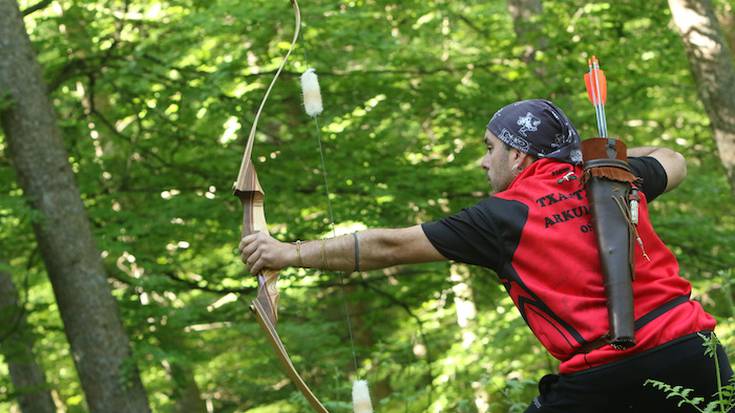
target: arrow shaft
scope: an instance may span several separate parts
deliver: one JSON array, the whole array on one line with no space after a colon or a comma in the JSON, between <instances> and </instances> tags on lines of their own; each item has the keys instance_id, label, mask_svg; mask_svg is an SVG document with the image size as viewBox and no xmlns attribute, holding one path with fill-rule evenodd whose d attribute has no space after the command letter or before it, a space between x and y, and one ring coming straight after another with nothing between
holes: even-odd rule
<instances>
[{"instance_id":1,"label":"arrow shaft","mask_svg":"<svg viewBox=\"0 0 735 413\"><path fill-rule=\"evenodd\" d=\"M596 60L592 65L590 72L594 95L594 103L596 111L599 137L607 137L607 130L606 119L603 100L602 99L602 89L600 83L599 75L600 67Z\"/></svg>"}]
</instances>

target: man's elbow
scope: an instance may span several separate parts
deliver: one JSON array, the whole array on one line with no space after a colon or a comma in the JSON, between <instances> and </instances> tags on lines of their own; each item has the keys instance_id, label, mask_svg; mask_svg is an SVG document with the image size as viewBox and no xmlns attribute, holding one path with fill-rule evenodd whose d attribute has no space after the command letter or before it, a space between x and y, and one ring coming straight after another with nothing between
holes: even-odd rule
<instances>
[{"instance_id":1,"label":"man's elbow","mask_svg":"<svg viewBox=\"0 0 735 413\"><path fill-rule=\"evenodd\" d=\"M683 182L687 175L687 163L685 157L680 153L673 150L667 150L666 159L666 165L664 165L667 173L667 185L665 191L669 191L677 187Z\"/></svg>"}]
</instances>

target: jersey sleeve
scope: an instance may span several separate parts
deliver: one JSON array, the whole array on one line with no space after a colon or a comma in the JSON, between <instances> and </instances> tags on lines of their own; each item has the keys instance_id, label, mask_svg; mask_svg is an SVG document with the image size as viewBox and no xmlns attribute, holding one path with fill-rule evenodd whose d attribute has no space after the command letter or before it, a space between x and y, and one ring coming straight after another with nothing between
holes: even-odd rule
<instances>
[{"instance_id":1,"label":"jersey sleeve","mask_svg":"<svg viewBox=\"0 0 735 413\"><path fill-rule=\"evenodd\" d=\"M642 179L641 190L646 196L647 202L651 202L665 191L668 181L667 175L665 170L658 160L652 157L646 156L642 157L629 157L628 162L631 167L633 174Z\"/></svg>"},{"instance_id":2,"label":"jersey sleeve","mask_svg":"<svg viewBox=\"0 0 735 413\"><path fill-rule=\"evenodd\" d=\"M468 264L483 266L497 271L508 259L507 243L506 236L508 232L506 219L508 215L509 201L502 200L494 197L490 197L472 207L464 209L458 213L437 221L422 224L422 228L428 239L441 254L448 259Z\"/></svg>"}]
</instances>

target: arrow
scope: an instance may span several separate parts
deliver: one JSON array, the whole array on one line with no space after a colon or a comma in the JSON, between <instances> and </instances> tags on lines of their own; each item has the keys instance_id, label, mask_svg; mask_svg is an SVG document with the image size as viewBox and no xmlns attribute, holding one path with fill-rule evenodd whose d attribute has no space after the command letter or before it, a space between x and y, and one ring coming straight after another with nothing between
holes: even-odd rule
<instances>
[{"instance_id":1,"label":"arrow","mask_svg":"<svg viewBox=\"0 0 735 413\"><path fill-rule=\"evenodd\" d=\"M589 100L595 107L597 122L599 137L607 137L607 126L604 106L606 102L606 78L604 72L600 67L598 59L594 55L588 61L589 72L585 74L584 78Z\"/></svg>"}]
</instances>

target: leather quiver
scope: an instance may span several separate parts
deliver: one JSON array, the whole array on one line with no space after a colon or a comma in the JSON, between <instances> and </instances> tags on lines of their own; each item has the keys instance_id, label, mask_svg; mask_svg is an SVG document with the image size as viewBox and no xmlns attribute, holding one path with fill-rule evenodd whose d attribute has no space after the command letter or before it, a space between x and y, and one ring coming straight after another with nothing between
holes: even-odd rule
<instances>
[{"instance_id":1,"label":"leather quiver","mask_svg":"<svg viewBox=\"0 0 735 413\"><path fill-rule=\"evenodd\" d=\"M581 142L584 161L584 182L593 218L593 225L597 241L607 301L609 329L606 342L618 349L629 348L635 344L634 314L632 285L633 277L633 247L634 237L628 204L629 194L636 179L628 165L625 145L617 139L601 138L593 138Z\"/></svg>"}]
</instances>

